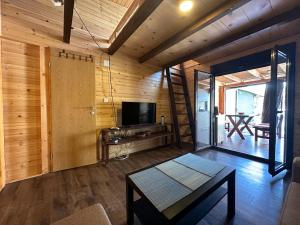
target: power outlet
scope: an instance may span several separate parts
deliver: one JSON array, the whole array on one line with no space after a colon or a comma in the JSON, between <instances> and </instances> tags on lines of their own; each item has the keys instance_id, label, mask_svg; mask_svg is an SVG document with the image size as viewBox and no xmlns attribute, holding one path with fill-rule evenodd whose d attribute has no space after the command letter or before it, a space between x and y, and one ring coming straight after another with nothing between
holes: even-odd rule
<instances>
[{"instance_id":1,"label":"power outlet","mask_svg":"<svg viewBox=\"0 0 300 225\"><path fill-rule=\"evenodd\" d=\"M103 100L104 103L108 103L109 101L110 100L106 97L104 97Z\"/></svg>"}]
</instances>

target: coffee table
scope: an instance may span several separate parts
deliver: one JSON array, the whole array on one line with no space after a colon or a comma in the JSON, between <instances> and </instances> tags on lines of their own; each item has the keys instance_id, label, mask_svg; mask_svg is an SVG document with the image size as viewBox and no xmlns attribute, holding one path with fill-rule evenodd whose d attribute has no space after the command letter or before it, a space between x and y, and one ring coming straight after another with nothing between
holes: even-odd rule
<instances>
[{"instance_id":1,"label":"coffee table","mask_svg":"<svg viewBox=\"0 0 300 225\"><path fill-rule=\"evenodd\" d=\"M227 194L228 199L227 204L228 209L226 214L229 220L235 215L235 169L201 157L194 154L189 153L182 156L130 173L126 175L127 211L127 225L134 225L134 214L137 216L143 225L164 225L168 224L185 225L190 225L197 224L223 197ZM134 200L134 190L139 195L138 199ZM223 187L227 181L227 186Z\"/></svg>"}]
</instances>

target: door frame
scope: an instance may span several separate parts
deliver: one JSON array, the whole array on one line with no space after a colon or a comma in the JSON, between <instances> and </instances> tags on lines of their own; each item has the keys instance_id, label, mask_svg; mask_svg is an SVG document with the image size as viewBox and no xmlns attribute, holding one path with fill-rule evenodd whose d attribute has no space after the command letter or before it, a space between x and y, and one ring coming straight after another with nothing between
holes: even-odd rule
<instances>
[{"instance_id":1,"label":"door frame","mask_svg":"<svg viewBox=\"0 0 300 225\"><path fill-rule=\"evenodd\" d=\"M207 149L213 146L214 140L214 129L212 129L212 126L214 126L214 123L213 114L211 110L214 106L214 102L215 98L214 93L214 81L215 81L214 77L211 73L195 69L194 72L194 117L195 125L194 130L195 138L194 147L194 151L203 150ZM206 73L204 74L210 75L210 118L210 131L209 135L210 143L206 146L201 149L197 149L197 109L198 103L197 105L198 93L197 89L198 90L197 85L199 80L198 75L199 71L201 73Z\"/></svg>"},{"instance_id":2,"label":"door frame","mask_svg":"<svg viewBox=\"0 0 300 225\"><path fill-rule=\"evenodd\" d=\"M287 168L291 170L294 152L294 139L293 135L294 131L295 88L296 64L296 43L292 42L287 44L278 46L278 49L289 53L290 63L288 83L289 88L288 91L289 97L288 110L287 117L288 115L287 124L287 139L289 140L287 146L286 158ZM268 49L263 51L241 57L218 64L212 65L210 68L213 82L211 92L214 92L215 77L257 68L271 65L271 55L272 49ZM217 150L238 156L252 160L264 163L269 164L270 160L268 159L255 156L219 147L215 145L215 141L213 141L212 147ZM198 79L195 71L194 76L194 101L196 102L197 91L196 86ZM215 132L215 124L214 119L211 122L211 126L214 138ZM211 114L215 115L214 104L211 108ZM196 104L195 105L194 114L196 119ZM195 125L195 135L197 130ZM210 102L214 102L214 100Z\"/></svg>"},{"instance_id":3,"label":"door frame","mask_svg":"<svg viewBox=\"0 0 300 225\"><path fill-rule=\"evenodd\" d=\"M286 75L288 92L287 93L287 106L286 113L287 117L286 132L286 141L284 148L286 149L286 157L284 162L276 169L276 139L270 139L269 160L269 173L274 176L286 169L290 169L292 164L293 152L287 150L289 149L293 149L293 139L289 140L290 137L293 137L294 131L294 121L290 119L294 117L295 88L295 75L291 76L291 72L295 73L295 66L292 62L295 58L295 56L292 56L290 51L280 46L276 46L272 49L271 60L271 81L272 91L274 92L272 96L273 100L270 106L271 107L270 111L275 113L271 113L270 136L276 136L277 110L277 99L276 95L277 89L277 83L278 81L277 76L278 58L278 54L282 53L286 56L287 64L287 68Z\"/></svg>"}]
</instances>

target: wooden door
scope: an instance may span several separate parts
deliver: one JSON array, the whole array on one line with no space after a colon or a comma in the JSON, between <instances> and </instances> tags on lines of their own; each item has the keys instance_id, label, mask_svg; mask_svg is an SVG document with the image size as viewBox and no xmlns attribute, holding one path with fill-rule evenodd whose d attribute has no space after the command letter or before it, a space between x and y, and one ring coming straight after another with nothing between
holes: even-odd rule
<instances>
[{"instance_id":1,"label":"wooden door","mask_svg":"<svg viewBox=\"0 0 300 225\"><path fill-rule=\"evenodd\" d=\"M5 175L4 158L4 153L3 138L3 134L2 121L0 118L0 139L1 137L0 144L0 191L2 190L5 185ZM0 116L1 118L1 114Z\"/></svg>"},{"instance_id":2,"label":"wooden door","mask_svg":"<svg viewBox=\"0 0 300 225\"><path fill-rule=\"evenodd\" d=\"M51 97L52 139L51 143L52 155L52 170L55 171L96 163L96 122L94 113L95 105L95 64L89 60L85 62L85 59L80 60L78 56L74 60L70 55L67 59L63 53L60 58L56 50L51 50Z\"/></svg>"},{"instance_id":3,"label":"wooden door","mask_svg":"<svg viewBox=\"0 0 300 225\"><path fill-rule=\"evenodd\" d=\"M3 150L4 147L2 142L0 145L0 191L2 190L5 185L5 176L4 161L4 156L3 152L4 148ZM0 138L2 134L0 131Z\"/></svg>"}]
</instances>

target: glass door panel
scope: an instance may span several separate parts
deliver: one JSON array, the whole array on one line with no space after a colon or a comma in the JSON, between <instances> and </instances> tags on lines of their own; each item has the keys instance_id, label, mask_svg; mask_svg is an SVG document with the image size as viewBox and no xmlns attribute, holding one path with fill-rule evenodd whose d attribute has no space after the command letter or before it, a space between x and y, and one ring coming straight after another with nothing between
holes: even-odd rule
<instances>
[{"instance_id":1,"label":"glass door panel","mask_svg":"<svg viewBox=\"0 0 300 225\"><path fill-rule=\"evenodd\" d=\"M273 176L277 174L286 168L286 161L287 139L287 129L288 95L288 85L289 63L289 59L287 54L276 49L272 50L271 63L271 83L272 91L270 105L270 132L269 167L269 171Z\"/></svg>"},{"instance_id":2,"label":"glass door panel","mask_svg":"<svg viewBox=\"0 0 300 225\"><path fill-rule=\"evenodd\" d=\"M212 98L211 96L212 78L211 74L205 73L206 72L195 71L195 112L196 134L196 150L202 149L211 146L211 141L212 137L211 130L211 121L212 117L211 108L212 104L211 100Z\"/></svg>"}]
</instances>

